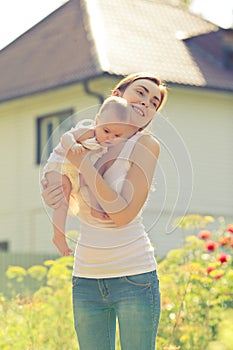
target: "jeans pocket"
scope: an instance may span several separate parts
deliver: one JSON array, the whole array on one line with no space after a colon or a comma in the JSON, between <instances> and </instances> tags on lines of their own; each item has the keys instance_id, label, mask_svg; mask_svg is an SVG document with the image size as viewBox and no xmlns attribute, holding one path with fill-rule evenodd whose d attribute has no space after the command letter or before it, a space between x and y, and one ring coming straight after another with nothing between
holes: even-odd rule
<instances>
[{"instance_id":1,"label":"jeans pocket","mask_svg":"<svg viewBox=\"0 0 233 350\"><path fill-rule=\"evenodd\" d=\"M140 287L150 287L151 283L151 274L149 273L146 273L142 274L129 276L125 276L124 278L127 283L131 285L134 285Z\"/></svg>"},{"instance_id":2,"label":"jeans pocket","mask_svg":"<svg viewBox=\"0 0 233 350\"><path fill-rule=\"evenodd\" d=\"M72 276L72 286L73 288L77 286L78 284L79 278L76 276Z\"/></svg>"}]
</instances>

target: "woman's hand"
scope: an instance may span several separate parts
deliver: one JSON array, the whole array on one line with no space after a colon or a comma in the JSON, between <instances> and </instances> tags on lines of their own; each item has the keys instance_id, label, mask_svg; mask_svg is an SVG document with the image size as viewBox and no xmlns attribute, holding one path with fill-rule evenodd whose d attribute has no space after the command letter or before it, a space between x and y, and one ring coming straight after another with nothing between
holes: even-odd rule
<instances>
[{"instance_id":1,"label":"woman's hand","mask_svg":"<svg viewBox=\"0 0 233 350\"><path fill-rule=\"evenodd\" d=\"M61 204L64 198L64 189L62 185L60 184L56 184L49 187L47 187L46 180L47 179L43 179L41 182L42 186L43 186L43 190L41 194L45 204L54 209L57 209Z\"/></svg>"},{"instance_id":2,"label":"woman's hand","mask_svg":"<svg viewBox=\"0 0 233 350\"><path fill-rule=\"evenodd\" d=\"M41 181L41 186L42 184L43 189L41 193L43 199L46 205L47 205L53 209L57 209L62 203L64 199L64 190L65 192L64 184L58 183L51 186L49 185L47 180L45 176ZM80 155L78 155L74 153L70 150L71 151L67 152L66 158L80 171L81 166L82 164L90 162L90 159L89 154L93 151L86 150Z\"/></svg>"}]
</instances>

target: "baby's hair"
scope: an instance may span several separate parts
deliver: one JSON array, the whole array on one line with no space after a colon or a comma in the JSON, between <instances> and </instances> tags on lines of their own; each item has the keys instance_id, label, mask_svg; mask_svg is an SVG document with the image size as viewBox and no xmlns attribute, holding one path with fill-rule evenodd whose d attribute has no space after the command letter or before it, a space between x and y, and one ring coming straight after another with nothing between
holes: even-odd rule
<instances>
[{"instance_id":1,"label":"baby's hair","mask_svg":"<svg viewBox=\"0 0 233 350\"><path fill-rule=\"evenodd\" d=\"M115 109L114 112L117 113L117 120L126 122L129 121L130 116L129 113L129 106L127 100L126 100L123 98L116 96L110 96L104 101L99 110L98 115L101 119L101 114L109 109L109 107ZM108 112L111 113L111 110Z\"/></svg>"}]
</instances>

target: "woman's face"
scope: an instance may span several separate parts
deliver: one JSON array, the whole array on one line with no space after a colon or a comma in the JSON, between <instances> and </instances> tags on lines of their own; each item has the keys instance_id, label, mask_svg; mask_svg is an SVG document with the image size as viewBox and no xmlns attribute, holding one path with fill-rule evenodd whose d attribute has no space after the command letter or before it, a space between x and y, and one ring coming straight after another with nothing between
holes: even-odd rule
<instances>
[{"instance_id":1,"label":"woman's face","mask_svg":"<svg viewBox=\"0 0 233 350\"><path fill-rule=\"evenodd\" d=\"M140 128L148 124L153 118L160 103L161 98L161 94L158 86L154 82L147 79L138 79L130 84L125 90L124 92L119 91L121 90L114 91L114 94L126 99L129 104L131 104L133 109L135 113L132 114L132 124Z\"/></svg>"}]
</instances>

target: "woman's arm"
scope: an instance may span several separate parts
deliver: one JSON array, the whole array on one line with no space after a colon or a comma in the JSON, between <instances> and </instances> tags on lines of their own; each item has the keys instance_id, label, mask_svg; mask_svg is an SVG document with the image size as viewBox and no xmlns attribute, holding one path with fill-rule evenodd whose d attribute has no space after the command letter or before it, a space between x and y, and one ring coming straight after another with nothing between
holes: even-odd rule
<instances>
[{"instance_id":1,"label":"woman's arm","mask_svg":"<svg viewBox=\"0 0 233 350\"><path fill-rule=\"evenodd\" d=\"M112 189L106 182L91 163L88 156L74 157L70 151L67 156L67 157L79 170L83 175L88 186L96 198L99 204L114 222L118 226L126 225L134 219L146 201L151 184L156 164L160 149L158 142L149 135L143 135L137 142L131 156L131 166L124 183L121 193L119 194Z\"/></svg>"}]
</instances>

